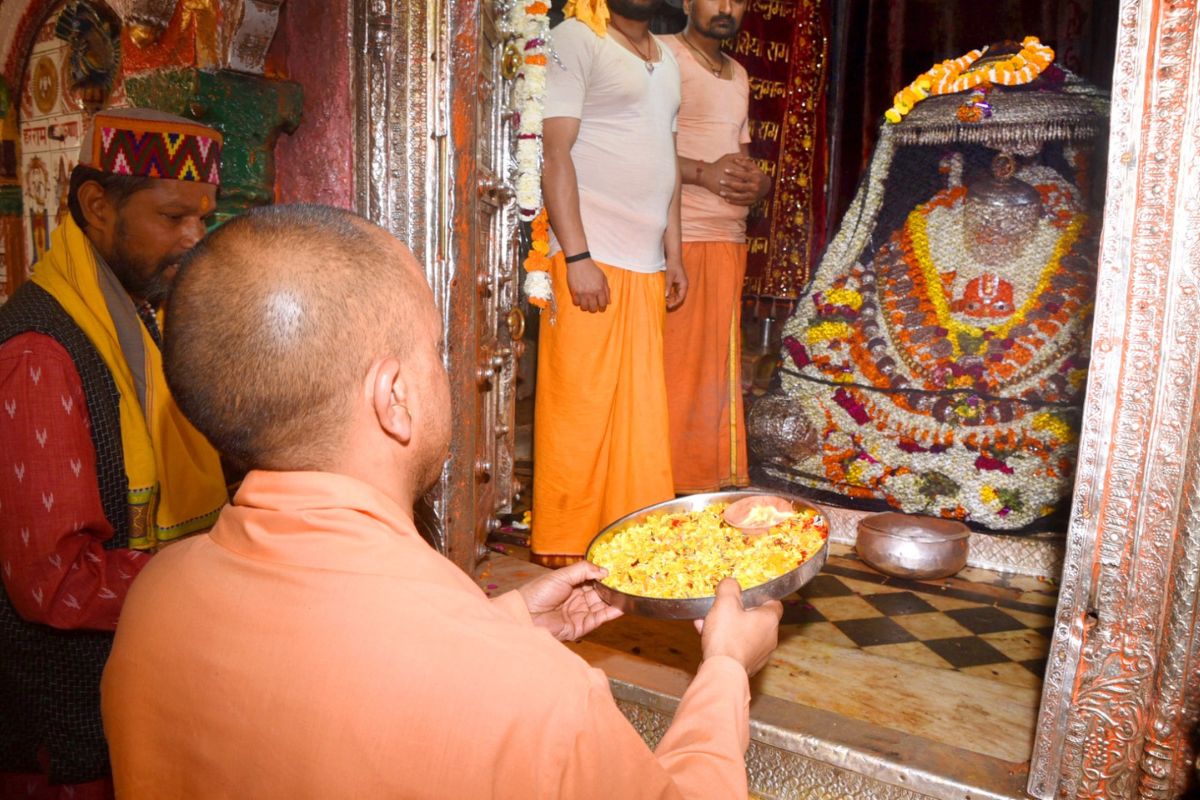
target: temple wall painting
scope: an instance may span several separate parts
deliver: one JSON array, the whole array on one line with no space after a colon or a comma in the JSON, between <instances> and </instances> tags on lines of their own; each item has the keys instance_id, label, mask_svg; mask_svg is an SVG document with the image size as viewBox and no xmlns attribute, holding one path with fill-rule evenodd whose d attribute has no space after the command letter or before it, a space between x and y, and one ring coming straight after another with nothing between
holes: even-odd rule
<instances>
[{"instance_id":1,"label":"temple wall painting","mask_svg":"<svg viewBox=\"0 0 1200 800\"><path fill-rule=\"evenodd\" d=\"M70 172L74 168L89 110L110 99L120 105L121 97L109 98L104 84L111 90L120 51L119 25L93 6L61 3L53 8L37 34L27 62L20 95L19 115L24 212L24 250L28 269L46 252L50 234L67 213L66 200ZM91 58L99 77L93 92L83 85L91 76L86 65ZM94 41L95 54L88 49L87 40Z\"/></svg>"},{"instance_id":2,"label":"temple wall painting","mask_svg":"<svg viewBox=\"0 0 1200 800\"><path fill-rule=\"evenodd\" d=\"M92 114L101 107L150 106L197 119L223 130L230 155L218 215L275 200L274 144L281 132L295 129L301 115L302 91L297 83L266 76L268 51L274 37L282 0L203 0L188 2L161 0L127 0L109 5L99 0L1 0L0 5L0 61L3 65L0 110L0 246L4 267L0 296L14 291L45 248L51 232L67 210L63 204L68 178Z\"/></svg>"}]
</instances>

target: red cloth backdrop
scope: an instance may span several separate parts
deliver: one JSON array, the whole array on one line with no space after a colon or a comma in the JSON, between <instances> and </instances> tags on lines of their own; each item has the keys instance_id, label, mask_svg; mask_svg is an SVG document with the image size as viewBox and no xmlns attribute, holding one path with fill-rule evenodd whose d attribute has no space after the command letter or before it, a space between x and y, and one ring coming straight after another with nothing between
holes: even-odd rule
<instances>
[{"instance_id":1,"label":"red cloth backdrop","mask_svg":"<svg viewBox=\"0 0 1200 800\"><path fill-rule=\"evenodd\" d=\"M751 151L774 181L774 192L752 210L748 226L749 257L745 293L759 297L794 298L806 285L822 249L826 233L825 190L827 164L826 107L826 84L828 76L827 16L825 0L749 0L738 37L727 45L727 50L749 71Z\"/></svg>"}]
</instances>

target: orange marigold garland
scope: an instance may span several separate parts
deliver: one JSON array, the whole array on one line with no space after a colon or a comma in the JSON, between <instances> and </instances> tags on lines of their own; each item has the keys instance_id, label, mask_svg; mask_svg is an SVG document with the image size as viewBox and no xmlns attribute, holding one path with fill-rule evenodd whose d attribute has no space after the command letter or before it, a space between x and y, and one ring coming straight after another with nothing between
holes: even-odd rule
<instances>
[{"instance_id":1,"label":"orange marigold garland","mask_svg":"<svg viewBox=\"0 0 1200 800\"><path fill-rule=\"evenodd\" d=\"M549 272L551 264L549 256L549 224L546 210L542 208L531 224L532 230L532 244L523 266L526 271L525 290L531 303L540 308L546 308L552 303L553 295Z\"/></svg>"},{"instance_id":2,"label":"orange marigold garland","mask_svg":"<svg viewBox=\"0 0 1200 800\"><path fill-rule=\"evenodd\" d=\"M1022 48L1018 53L977 68L972 67L988 52L988 48L975 49L957 59L944 61L932 67L895 95L894 105L884 113L889 123L896 124L920 101L930 96L956 93L973 89L985 83L1012 86L1022 85L1032 81L1053 62L1055 54L1052 48L1041 44L1037 37L1029 36L1022 41ZM964 120L974 122L979 119Z\"/></svg>"}]
</instances>

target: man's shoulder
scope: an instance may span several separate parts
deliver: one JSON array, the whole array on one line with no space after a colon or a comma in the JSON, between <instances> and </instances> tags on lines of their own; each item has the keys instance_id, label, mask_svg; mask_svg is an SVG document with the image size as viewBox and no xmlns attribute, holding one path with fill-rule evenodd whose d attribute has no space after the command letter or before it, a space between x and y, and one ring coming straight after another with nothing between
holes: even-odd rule
<instances>
[{"instance_id":1,"label":"man's shoulder","mask_svg":"<svg viewBox=\"0 0 1200 800\"><path fill-rule=\"evenodd\" d=\"M748 72L744 66L736 59L731 56L728 57L732 64L733 74L733 80L744 85L748 85Z\"/></svg>"},{"instance_id":2,"label":"man's shoulder","mask_svg":"<svg viewBox=\"0 0 1200 800\"><path fill-rule=\"evenodd\" d=\"M569 18L554 27L549 32L549 40L553 49L558 50L563 48L580 49L596 49L602 42L601 38L594 33L587 25L574 18Z\"/></svg>"},{"instance_id":3,"label":"man's shoulder","mask_svg":"<svg viewBox=\"0 0 1200 800\"><path fill-rule=\"evenodd\" d=\"M32 282L26 282L4 306L0 306L0 360L11 362L16 359L25 360L33 369L45 364L62 366L64 374L74 375L74 380L79 380L75 356L79 354L79 344L87 341L86 337L53 296Z\"/></svg>"},{"instance_id":4,"label":"man's shoulder","mask_svg":"<svg viewBox=\"0 0 1200 800\"><path fill-rule=\"evenodd\" d=\"M679 34L673 33L667 34L653 34L660 44L670 51L678 60L679 54L685 51L685 46L680 39Z\"/></svg>"},{"instance_id":5,"label":"man's shoulder","mask_svg":"<svg viewBox=\"0 0 1200 800\"><path fill-rule=\"evenodd\" d=\"M73 362L64 346L59 341L49 334L36 331L26 331L15 335L8 339L0 342L0 360L31 356L36 358L67 362Z\"/></svg>"},{"instance_id":6,"label":"man's shoulder","mask_svg":"<svg viewBox=\"0 0 1200 800\"><path fill-rule=\"evenodd\" d=\"M676 73L680 73L680 65L679 54L672 48L672 42L677 38L673 35L654 35L661 46L662 56L662 62L670 68L673 68Z\"/></svg>"},{"instance_id":7,"label":"man's shoulder","mask_svg":"<svg viewBox=\"0 0 1200 800\"><path fill-rule=\"evenodd\" d=\"M26 281L7 302L0 306L0 345L28 333L37 334L48 340L56 340L65 336L83 333L52 294L31 281Z\"/></svg>"}]
</instances>

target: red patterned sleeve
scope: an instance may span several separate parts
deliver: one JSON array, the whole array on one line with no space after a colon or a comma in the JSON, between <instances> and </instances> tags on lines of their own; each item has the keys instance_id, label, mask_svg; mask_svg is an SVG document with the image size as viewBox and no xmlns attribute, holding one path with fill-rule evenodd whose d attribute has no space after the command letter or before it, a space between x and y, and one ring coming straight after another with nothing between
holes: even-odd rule
<instances>
[{"instance_id":1,"label":"red patterned sleeve","mask_svg":"<svg viewBox=\"0 0 1200 800\"><path fill-rule=\"evenodd\" d=\"M102 511L96 468L96 454L90 434L90 420L79 375L65 349L49 336L27 332L0 345L0 577L18 613L27 620L63 629L114 630L130 582L149 559L145 553L128 549L105 550L103 546L115 533Z\"/></svg>"}]
</instances>

